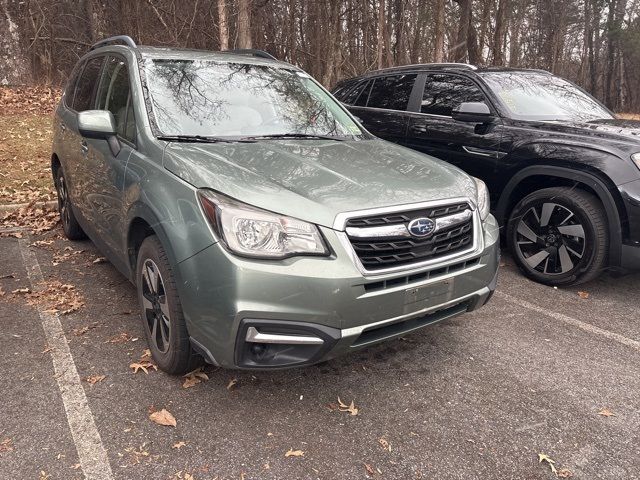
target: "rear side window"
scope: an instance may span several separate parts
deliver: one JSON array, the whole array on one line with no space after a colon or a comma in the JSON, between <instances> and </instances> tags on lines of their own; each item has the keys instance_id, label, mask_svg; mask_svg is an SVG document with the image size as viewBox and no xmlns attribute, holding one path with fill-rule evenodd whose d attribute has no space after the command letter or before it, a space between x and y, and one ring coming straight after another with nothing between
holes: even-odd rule
<instances>
[{"instance_id":1,"label":"rear side window","mask_svg":"<svg viewBox=\"0 0 640 480\"><path fill-rule=\"evenodd\" d=\"M358 98L365 88L368 82L362 81L356 85L352 88L344 94L341 100L343 103L351 105L355 103Z\"/></svg>"},{"instance_id":2,"label":"rear side window","mask_svg":"<svg viewBox=\"0 0 640 480\"><path fill-rule=\"evenodd\" d=\"M82 72L76 86L72 108L79 112L93 108L93 103L94 93L99 80L100 71L103 61L103 57L97 57L89 60Z\"/></svg>"},{"instance_id":3,"label":"rear side window","mask_svg":"<svg viewBox=\"0 0 640 480\"><path fill-rule=\"evenodd\" d=\"M113 114L116 124L116 131L118 135L127 140L133 142L135 137L135 121L132 104L128 70L125 60L119 57L111 56L107 59L96 99L96 108L102 110L108 110Z\"/></svg>"},{"instance_id":4,"label":"rear side window","mask_svg":"<svg viewBox=\"0 0 640 480\"><path fill-rule=\"evenodd\" d=\"M368 81L363 84L362 89L358 93L357 97L352 105L359 106L366 106L373 81Z\"/></svg>"},{"instance_id":5,"label":"rear side window","mask_svg":"<svg viewBox=\"0 0 640 480\"><path fill-rule=\"evenodd\" d=\"M467 102L485 102L485 96L476 84L469 79L459 76L443 74L432 74L427 77L421 105L421 113L431 114L445 116L451 116L452 111L462 103Z\"/></svg>"},{"instance_id":6,"label":"rear side window","mask_svg":"<svg viewBox=\"0 0 640 480\"><path fill-rule=\"evenodd\" d=\"M369 96L367 106L377 108L397 110L403 111L407 109L410 97L417 75L415 74L405 74L403 75L394 75L375 79L374 83Z\"/></svg>"}]
</instances>

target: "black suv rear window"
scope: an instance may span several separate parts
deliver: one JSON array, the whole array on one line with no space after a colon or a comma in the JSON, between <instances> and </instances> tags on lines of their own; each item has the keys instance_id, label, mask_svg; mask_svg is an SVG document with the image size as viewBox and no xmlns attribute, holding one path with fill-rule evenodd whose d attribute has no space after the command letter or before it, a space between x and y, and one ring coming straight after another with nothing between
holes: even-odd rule
<instances>
[{"instance_id":1,"label":"black suv rear window","mask_svg":"<svg viewBox=\"0 0 640 480\"><path fill-rule=\"evenodd\" d=\"M384 77L376 78L372 87L367 105L369 107L397 110L403 111L407 109L408 103L417 74L403 74Z\"/></svg>"}]
</instances>

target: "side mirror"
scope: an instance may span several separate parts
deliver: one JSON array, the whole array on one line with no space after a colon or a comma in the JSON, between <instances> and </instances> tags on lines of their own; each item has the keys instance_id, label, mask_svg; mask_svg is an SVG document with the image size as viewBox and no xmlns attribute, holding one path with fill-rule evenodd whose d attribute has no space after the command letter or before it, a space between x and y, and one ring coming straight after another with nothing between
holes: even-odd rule
<instances>
[{"instance_id":1,"label":"side mirror","mask_svg":"<svg viewBox=\"0 0 640 480\"><path fill-rule=\"evenodd\" d=\"M488 106L483 102L466 102L461 104L455 109L452 112L452 119L459 121L480 124L490 123L496 118L492 115Z\"/></svg>"},{"instance_id":2,"label":"side mirror","mask_svg":"<svg viewBox=\"0 0 640 480\"><path fill-rule=\"evenodd\" d=\"M88 110L78 113L78 128L80 135L86 138L103 139L107 141L113 155L117 156L121 148L120 143L116 135L116 129L115 120L111 112L104 110Z\"/></svg>"}]
</instances>

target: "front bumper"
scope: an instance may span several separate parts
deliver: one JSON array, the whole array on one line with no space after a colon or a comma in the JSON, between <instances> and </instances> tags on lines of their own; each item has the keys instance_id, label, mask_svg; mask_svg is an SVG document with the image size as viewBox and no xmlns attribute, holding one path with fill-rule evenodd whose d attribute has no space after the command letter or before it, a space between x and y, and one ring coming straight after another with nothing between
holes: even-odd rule
<instances>
[{"instance_id":1,"label":"front bumper","mask_svg":"<svg viewBox=\"0 0 640 480\"><path fill-rule=\"evenodd\" d=\"M626 219L627 225L623 225L623 231L629 232L626 239L625 237L621 250L620 266L623 270L630 271L640 270L640 179L618 186L623 200L626 212Z\"/></svg>"},{"instance_id":2,"label":"front bumper","mask_svg":"<svg viewBox=\"0 0 640 480\"><path fill-rule=\"evenodd\" d=\"M478 308L487 302L495 288L499 258L499 232L497 223L491 215L482 225L483 247L474 257L450 261L445 265L373 277L363 277L343 247L334 229L323 229L323 233L335 254L329 258L297 257L279 261L259 261L233 256L216 243L179 264L179 291L188 328L195 348L211 362L229 368L284 368L316 363L381 341L399 336L431 324ZM282 335L322 339L308 344L277 343Z\"/></svg>"}]
</instances>

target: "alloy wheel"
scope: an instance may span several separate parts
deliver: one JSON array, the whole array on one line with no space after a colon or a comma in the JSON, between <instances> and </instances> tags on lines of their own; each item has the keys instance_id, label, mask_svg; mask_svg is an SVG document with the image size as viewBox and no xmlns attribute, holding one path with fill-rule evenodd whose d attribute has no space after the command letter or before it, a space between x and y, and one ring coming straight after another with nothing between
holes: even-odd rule
<instances>
[{"instance_id":1,"label":"alloy wheel","mask_svg":"<svg viewBox=\"0 0 640 480\"><path fill-rule=\"evenodd\" d=\"M165 353L169 350L170 326L170 314L164 282L158 267L154 261L150 259L146 259L143 264L142 273L142 290L143 316L151 334L150 337L158 351Z\"/></svg>"},{"instance_id":2,"label":"alloy wheel","mask_svg":"<svg viewBox=\"0 0 640 480\"><path fill-rule=\"evenodd\" d=\"M68 194L65 181L64 176L60 175L58 179L57 191L58 195L58 208L60 213L61 219L64 225L70 225L70 208L69 203Z\"/></svg>"},{"instance_id":3,"label":"alloy wheel","mask_svg":"<svg viewBox=\"0 0 640 480\"><path fill-rule=\"evenodd\" d=\"M543 202L528 209L520 219L516 229L516 246L524 261L531 269L547 275L557 275L566 274L576 268L585 255L587 242L584 227L575 213L565 206L551 202Z\"/></svg>"}]
</instances>

